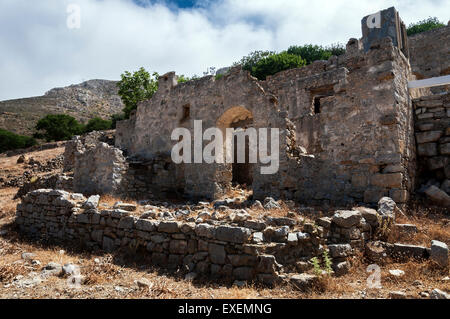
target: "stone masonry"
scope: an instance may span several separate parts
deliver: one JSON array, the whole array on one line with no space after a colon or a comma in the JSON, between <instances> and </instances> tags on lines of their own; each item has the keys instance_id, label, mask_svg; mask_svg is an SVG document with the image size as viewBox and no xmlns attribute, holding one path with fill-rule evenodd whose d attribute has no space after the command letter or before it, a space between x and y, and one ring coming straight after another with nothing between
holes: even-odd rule
<instances>
[{"instance_id":1,"label":"stone masonry","mask_svg":"<svg viewBox=\"0 0 450 319\"><path fill-rule=\"evenodd\" d=\"M336 211L333 216L320 218L313 222L306 222L302 216L257 218L251 217L244 209L236 210L225 207L219 202L215 203L216 211L224 211L224 217L205 217L210 215L206 207L193 222L189 217L189 212L193 207L180 206L175 214L169 213L165 207L147 206L143 207L146 211L141 214L135 205L117 203L114 207L98 207L99 196L92 196L87 199L82 195L63 191L43 189L29 192L17 207L16 223L21 231L34 238L54 241L76 243L91 249L101 249L108 252L116 252L121 248L137 254L146 254L154 265L170 269L178 269L219 278L238 280L253 280L270 284L311 268L310 259L315 256L322 256L325 249L333 259L333 268L338 275L344 273L349 267L348 259L358 251L362 251L366 242L375 238L383 212L365 208L351 211Z\"/></svg>"}]
</instances>

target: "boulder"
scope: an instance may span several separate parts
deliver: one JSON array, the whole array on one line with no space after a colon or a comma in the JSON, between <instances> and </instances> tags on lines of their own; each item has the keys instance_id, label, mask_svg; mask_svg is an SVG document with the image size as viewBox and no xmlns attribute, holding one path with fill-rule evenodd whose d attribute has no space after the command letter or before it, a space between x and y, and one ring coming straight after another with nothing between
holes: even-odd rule
<instances>
[{"instance_id":1,"label":"boulder","mask_svg":"<svg viewBox=\"0 0 450 319\"><path fill-rule=\"evenodd\" d=\"M448 254L449 252L448 247L445 243L435 240L434 239L431 243L431 251L430 256L432 260L436 262L439 266L444 267L444 268L448 266Z\"/></svg>"},{"instance_id":2,"label":"boulder","mask_svg":"<svg viewBox=\"0 0 450 319\"><path fill-rule=\"evenodd\" d=\"M388 197L384 197L380 199L378 203L378 208L377 212L382 216L392 216L395 220L395 215L396 205L395 201Z\"/></svg>"},{"instance_id":3,"label":"boulder","mask_svg":"<svg viewBox=\"0 0 450 319\"><path fill-rule=\"evenodd\" d=\"M332 220L334 223L340 227L347 228L349 228L356 225L359 225L360 222L362 217L361 213L358 211L337 211L333 217Z\"/></svg>"},{"instance_id":4,"label":"boulder","mask_svg":"<svg viewBox=\"0 0 450 319\"><path fill-rule=\"evenodd\" d=\"M100 197L99 195L93 195L89 197L83 205L83 208L86 209L95 209L97 208L99 203Z\"/></svg>"},{"instance_id":5,"label":"boulder","mask_svg":"<svg viewBox=\"0 0 450 319\"><path fill-rule=\"evenodd\" d=\"M363 218L367 221L367 223L374 227L378 226L379 221L378 220L378 214L376 210L374 209L362 207L357 207L359 208L356 208L361 214Z\"/></svg>"}]
</instances>

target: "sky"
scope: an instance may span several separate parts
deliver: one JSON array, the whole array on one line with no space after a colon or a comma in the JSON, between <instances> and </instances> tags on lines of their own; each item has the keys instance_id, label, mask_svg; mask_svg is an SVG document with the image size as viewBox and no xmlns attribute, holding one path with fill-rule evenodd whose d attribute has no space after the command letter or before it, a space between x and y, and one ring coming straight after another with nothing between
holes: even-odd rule
<instances>
[{"instance_id":1,"label":"sky","mask_svg":"<svg viewBox=\"0 0 450 319\"><path fill-rule=\"evenodd\" d=\"M406 25L433 16L447 23L450 11L450 0L376 0L244 0L36 0L0 0L0 100L42 95L50 89L78 83L91 79L103 79L118 80L124 71L134 71L142 66L151 72L155 71L161 74L171 71L188 76L201 75L210 67L218 68L228 66L254 50L266 50L281 51L292 45L312 44L327 45L338 42L346 44L348 39L361 37L361 19L365 16L395 5Z\"/></svg>"}]
</instances>

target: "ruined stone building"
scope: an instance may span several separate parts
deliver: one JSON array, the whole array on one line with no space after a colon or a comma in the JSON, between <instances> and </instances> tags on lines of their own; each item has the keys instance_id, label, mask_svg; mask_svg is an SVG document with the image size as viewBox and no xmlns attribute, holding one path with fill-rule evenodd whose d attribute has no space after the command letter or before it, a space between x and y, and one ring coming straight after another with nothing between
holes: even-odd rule
<instances>
[{"instance_id":1,"label":"ruined stone building","mask_svg":"<svg viewBox=\"0 0 450 319\"><path fill-rule=\"evenodd\" d=\"M73 186L69 176L59 175L55 186L25 191L16 213L16 223L21 231L33 237L81 244L85 247L114 253L124 250L150 258L151 263L164 269L179 270L190 280L201 274L224 279L255 281L270 285L289 281L296 289L308 291L319 278L311 273L313 256L325 260L327 255L335 276L345 275L362 251L371 262L380 264L391 258L433 259L443 267L448 267L448 249L445 243L433 240L430 248L414 245L386 242L392 230L418 228L409 224L396 224L397 203L405 203L421 184L427 183L427 194L445 206L449 206L450 158L450 104L449 85L430 85L423 82L445 83L449 70L450 26L409 37L394 7L363 19L363 38L348 40L346 54L300 68L283 71L261 82L239 67L232 68L221 77L210 76L180 84L174 72L160 76L158 90L152 98L140 104L129 120L118 122L114 143L106 132L94 132L67 142L64 157L64 170L73 172ZM197 120L202 120L203 130L217 126L222 132L234 127L245 133L252 128L279 128L279 170L274 174L261 174L264 163L188 163L176 164L170 155L173 147L172 133L175 128L185 128L195 136ZM262 203L244 196L225 196L234 183L252 187L254 199L264 199ZM101 202L100 194L112 194L125 199L143 199L137 205L119 201L112 205ZM165 201L172 196L219 199L215 201ZM325 205L355 204L351 210L334 209ZM280 203L289 208L282 217L273 213L283 209ZM378 210L366 207L359 203L378 203ZM277 143L271 140L269 150Z\"/></svg>"},{"instance_id":2,"label":"ruined stone building","mask_svg":"<svg viewBox=\"0 0 450 319\"><path fill-rule=\"evenodd\" d=\"M84 193L110 193L137 198L146 198L151 194L162 196L180 195L189 197L215 199L225 194L233 182L251 185L256 200L268 196L308 203L374 203L384 196L389 196L399 203L405 203L417 186L420 173L435 178L443 185L449 178L450 112L448 85L431 88L408 89L408 81L447 75L450 73L450 26L409 37L396 9L391 8L380 12L380 25L370 28L372 16L362 19L362 39L349 39L345 55L331 57L328 61L317 61L305 67L283 71L261 82L239 67L232 68L221 77L208 76L185 83L177 83L177 75L173 71L160 77L158 91L150 100L140 103L136 112L130 118L117 124L115 147L104 144L78 150L73 157L75 190ZM266 175L260 173L261 164L208 164L204 163L176 164L171 161L171 150L176 142L170 139L174 128L183 127L193 132L195 120L203 120L203 129L217 127L223 130L230 127L279 128L279 169L276 174ZM419 137L416 143L415 132Z\"/></svg>"}]
</instances>

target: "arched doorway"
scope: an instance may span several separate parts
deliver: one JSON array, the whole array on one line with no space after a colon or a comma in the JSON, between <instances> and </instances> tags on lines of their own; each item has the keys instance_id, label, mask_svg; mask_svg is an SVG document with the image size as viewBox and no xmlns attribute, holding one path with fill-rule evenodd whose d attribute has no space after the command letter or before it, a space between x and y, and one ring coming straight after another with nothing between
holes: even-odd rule
<instances>
[{"instance_id":1,"label":"arched doorway","mask_svg":"<svg viewBox=\"0 0 450 319\"><path fill-rule=\"evenodd\" d=\"M250 161L249 155L250 153L248 130L253 128L253 115L247 108L240 106L230 108L224 112L217 121L217 127L221 129L224 137L227 139L224 144L224 148L231 145L232 151L233 163L225 165L226 169L232 173L227 175L231 177L230 183L236 186L239 185L248 188L250 188L253 182L253 165ZM238 156L239 152L245 152L244 161L238 162ZM234 129L234 134L230 135L226 133L227 129ZM238 147L238 143L244 141L245 145ZM241 135L241 139L237 136ZM225 153L228 151L225 148ZM231 141L227 140L231 138Z\"/></svg>"}]
</instances>

